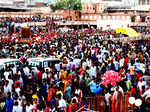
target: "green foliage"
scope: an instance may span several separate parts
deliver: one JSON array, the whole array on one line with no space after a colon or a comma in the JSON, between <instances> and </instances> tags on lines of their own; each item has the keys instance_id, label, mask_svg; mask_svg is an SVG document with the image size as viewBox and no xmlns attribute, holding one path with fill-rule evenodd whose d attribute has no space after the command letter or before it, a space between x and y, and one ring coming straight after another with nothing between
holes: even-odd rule
<instances>
[{"instance_id":1,"label":"green foliage","mask_svg":"<svg viewBox=\"0 0 150 112\"><path fill-rule=\"evenodd\" d=\"M60 0L55 3L56 4L51 5L51 7L54 11L58 9L68 9L77 10L81 10L82 8L81 0Z\"/></svg>"}]
</instances>

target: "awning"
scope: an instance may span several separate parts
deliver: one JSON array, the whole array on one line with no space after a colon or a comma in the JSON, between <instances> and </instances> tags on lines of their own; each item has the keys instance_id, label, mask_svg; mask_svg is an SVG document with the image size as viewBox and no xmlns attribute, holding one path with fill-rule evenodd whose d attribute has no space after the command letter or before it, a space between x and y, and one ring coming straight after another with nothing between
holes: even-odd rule
<instances>
[{"instance_id":1,"label":"awning","mask_svg":"<svg viewBox=\"0 0 150 112\"><path fill-rule=\"evenodd\" d=\"M134 29L130 28L125 28L119 27L121 28L116 28L116 33L118 34L122 33L120 34L124 34L128 36L129 37L138 37L139 35Z\"/></svg>"}]
</instances>

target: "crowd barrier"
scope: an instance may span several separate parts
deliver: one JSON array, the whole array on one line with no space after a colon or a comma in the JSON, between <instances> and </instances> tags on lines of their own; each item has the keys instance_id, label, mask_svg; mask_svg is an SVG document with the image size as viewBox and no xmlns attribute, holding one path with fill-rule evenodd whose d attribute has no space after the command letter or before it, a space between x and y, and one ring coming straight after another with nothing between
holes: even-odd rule
<instances>
[{"instance_id":1,"label":"crowd barrier","mask_svg":"<svg viewBox=\"0 0 150 112\"><path fill-rule=\"evenodd\" d=\"M81 103L83 102L73 104L67 105L68 106L60 109L63 112L84 112L82 111L86 112L84 111L88 112L92 111L93 112L128 112L128 110L129 102L128 104L129 94L121 95L120 93L115 101L112 96L109 101L109 105L110 106L106 105L105 97L103 96L94 96L88 97L86 98L87 102L85 103L86 102Z\"/></svg>"}]
</instances>

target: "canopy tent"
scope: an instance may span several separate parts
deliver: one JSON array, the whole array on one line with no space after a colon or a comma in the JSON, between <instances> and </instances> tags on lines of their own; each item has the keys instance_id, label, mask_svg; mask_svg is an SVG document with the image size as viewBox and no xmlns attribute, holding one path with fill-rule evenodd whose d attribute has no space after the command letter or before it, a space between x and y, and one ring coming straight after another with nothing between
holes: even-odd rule
<instances>
[{"instance_id":1,"label":"canopy tent","mask_svg":"<svg viewBox=\"0 0 150 112\"><path fill-rule=\"evenodd\" d=\"M129 37L138 37L139 35L134 29L130 28L125 28L119 27L121 28L116 28L116 33L119 34L120 34L120 33L128 36Z\"/></svg>"}]
</instances>

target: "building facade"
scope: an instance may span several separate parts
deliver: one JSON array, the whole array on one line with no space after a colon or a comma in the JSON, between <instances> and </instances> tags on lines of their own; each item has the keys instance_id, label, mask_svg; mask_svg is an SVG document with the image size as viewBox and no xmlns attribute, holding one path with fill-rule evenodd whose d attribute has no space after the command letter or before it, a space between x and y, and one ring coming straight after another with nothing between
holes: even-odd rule
<instances>
[{"instance_id":1,"label":"building facade","mask_svg":"<svg viewBox=\"0 0 150 112\"><path fill-rule=\"evenodd\" d=\"M103 13L103 12L106 8L106 4L102 3L90 3L92 4L87 3L83 3L82 6L82 11L80 12L85 13Z\"/></svg>"},{"instance_id":2,"label":"building facade","mask_svg":"<svg viewBox=\"0 0 150 112\"><path fill-rule=\"evenodd\" d=\"M139 0L139 5L150 5L150 0Z\"/></svg>"}]
</instances>

